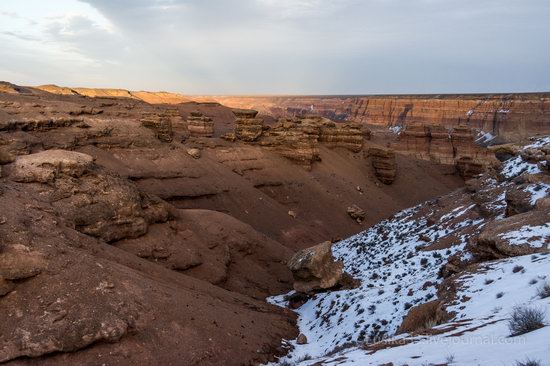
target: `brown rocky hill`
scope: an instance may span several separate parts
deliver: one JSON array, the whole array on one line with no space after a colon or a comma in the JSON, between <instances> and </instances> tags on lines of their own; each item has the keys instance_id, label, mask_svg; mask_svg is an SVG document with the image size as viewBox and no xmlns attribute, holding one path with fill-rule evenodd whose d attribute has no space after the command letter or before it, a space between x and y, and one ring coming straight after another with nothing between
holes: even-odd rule
<instances>
[{"instance_id":1,"label":"brown rocky hill","mask_svg":"<svg viewBox=\"0 0 550 366\"><path fill-rule=\"evenodd\" d=\"M265 304L264 297L290 290L293 278L285 265L296 249L352 234L403 208L449 192L464 184L452 166L434 164L401 154L386 154L384 164L374 163L368 148L377 146L359 125L332 122L317 116L275 121L213 103L149 104L140 99L112 93L92 98L66 89L61 94L9 84L9 92L0 92L0 324L0 362L19 364L92 364L98 361L108 364L258 364L282 352L280 340L295 338L294 314ZM386 180L390 169L396 169L392 182ZM359 207L350 218L349 208Z\"/></svg>"}]
</instances>

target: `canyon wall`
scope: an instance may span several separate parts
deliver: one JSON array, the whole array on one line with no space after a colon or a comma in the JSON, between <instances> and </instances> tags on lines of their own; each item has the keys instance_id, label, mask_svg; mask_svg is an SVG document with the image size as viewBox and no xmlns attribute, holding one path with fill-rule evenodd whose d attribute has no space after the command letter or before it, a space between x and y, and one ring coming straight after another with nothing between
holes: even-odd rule
<instances>
[{"instance_id":1,"label":"canyon wall","mask_svg":"<svg viewBox=\"0 0 550 366\"><path fill-rule=\"evenodd\" d=\"M452 128L462 125L499 136L505 141L518 141L535 134L550 134L550 93L521 93L519 94L495 95L484 94L470 95L424 95L368 96L295 96L251 97L191 97L196 101L212 100L234 108L252 108L258 110L263 114L279 117L301 116L307 114L314 113L336 121L350 121L369 125L389 127L395 126L404 127L412 124L435 125Z\"/></svg>"}]
</instances>

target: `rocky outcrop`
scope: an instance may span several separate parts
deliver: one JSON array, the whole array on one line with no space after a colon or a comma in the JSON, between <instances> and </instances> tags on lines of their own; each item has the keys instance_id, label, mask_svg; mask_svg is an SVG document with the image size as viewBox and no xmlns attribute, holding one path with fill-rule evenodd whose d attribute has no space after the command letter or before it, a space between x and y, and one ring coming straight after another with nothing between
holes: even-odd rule
<instances>
[{"instance_id":1,"label":"rocky outcrop","mask_svg":"<svg viewBox=\"0 0 550 366\"><path fill-rule=\"evenodd\" d=\"M81 119L70 117L58 117L54 118L22 118L24 119L14 118L4 121L0 121L0 131L4 131L8 132L13 131L48 131L60 128L64 128L72 126L82 122Z\"/></svg>"},{"instance_id":2,"label":"rocky outcrop","mask_svg":"<svg viewBox=\"0 0 550 366\"><path fill-rule=\"evenodd\" d=\"M338 284L342 278L343 274L343 263L334 259L332 252L332 242L325 242L316 246L302 250L295 254L289 262L287 267L292 271L294 278L294 288L297 292L308 293L313 291L330 289Z\"/></svg>"},{"instance_id":3,"label":"rocky outcrop","mask_svg":"<svg viewBox=\"0 0 550 366\"><path fill-rule=\"evenodd\" d=\"M378 147L374 148L370 148L368 152L371 157L372 162L372 166L374 167L376 177L383 183L388 185L392 184L395 179L397 167L395 153L393 149L383 148Z\"/></svg>"},{"instance_id":4,"label":"rocky outcrop","mask_svg":"<svg viewBox=\"0 0 550 366\"><path fill-rule=\"evenodd\" d=\"M318 116L306 116L302 118L280 119L276 124L269 126L264 126L263 119L257 117L257 110L232 110L236 117L235 132L231 135L224 135L224 138L231 141L240 140L276 150L279 154L301 165L308 167L316 160L320 160L319 145L321 143L330 147L342 147L354 152L360 152L363 146L364 135L359 125L353 124L336 123Z\"/></svg>"},{"instance_id":5,"label":"rocky outcrop","mask_svg":"<svg viewBox=\"0 0 550 366\"><path fill-rule=\"evenodd\" d=\"M12 176L13 180L19 182L34 182L45 183L52 182L61 175L77 178L82 176L85 173L90 170L93 164L93 157L82 153L60 150L50 150L30 155L20 156L16 159Z\"/></svg>"},{"instance_id":6,"label":"rocky outcrop","mask_svg":"<svg viewBox=\"0 0 550 366\"><path fill-rule=\"evenodd\" d=\"M235 137L240 140L247 142L252 142L257 140L262 134L264 128L263 124L264 122L262 118L256 118L258 113L257 111L252 110L248 110L234 109L232 111L236 118L235 125Z\"/></svg>"},{"instance_id":7,"label":"rocky outcrop","mask_svg":"<svg viewBox=\"0 0 550 366\"><path fill-rule=\"evenodd\" d=\"M141 124L145 127L150 129L154 131L156 136L160 141L165 142L172 142L174 134L173 132L172 115L167 111L162 112L147 112L143 113L141 120Z\"/></svg>"},{"instance_id":8,"label":"rocky outcrop","mask_svg":"<svg viewBox=\"0 0 550 366\"><path fill-rule=\"evenodd\" d=\"M14 164L11 179L18 182L31 183L48 183L51 187L41 194L48 194L50 201L59 214L69 219L76 229L86 234L100 238L107 242L128 238L133 238L146 234L148 224L167 221L169 217L168 206L157 198L140 193L133 184L125 180L100 172L93 168L93 158L88 155L76 152L57 150L50 150L39 153L18 157Z\"/></svg>"},{"instance_id":9,"label":"rocky outcrop","mask_svg":"<svg viewBox=\"0 0 550 366\"><path fill-rule=\"evenodd\" d=\"M187 128L190 136L195 137L212 137L214 134L214 123L212 118L204 116L202 112L191 112L187 119Z\"/></svg>"},{"instance_id":10,"label":"rocky outcrop","mask_svg":"<svg viewBox=\"0 0 550 366\"><path fill-rule=\"evenodd\" d=\"M318 126L310 121L294 120L280 120L278 123L266 130L258 144L265 147L272 148L279 154L291 160L296 163L309 168L313 162L320 159L318 146L319 130Z\"/></svg>"},{"instance_id":11,"label":"rocky outcrop","mask_svg":"<svg viewBox=\"0 0 550 366\"><path fill-rule=\"evenodd\" d=\"M414 124L409 126L400 132L396 142L392 145L399 153L413 156L420 159L432 161L443 164L456 165L459 172L466 180L485 171L486 167L496 162L497 160L492 152L476 143L474 131L470 128L465 126L458 126L452 129L448 129L442 126Z\"/></svg>"},{"instance_id":12,"label":"rocky outcrop","mask_svg":"<svg viewBox=\"0 0 550 366\"><path fill-rule=\"evenodd\" d=\"M323 143L331 147L342 147L354 152L362 151L364 138L360 124L352 123L338 123L325 119L318 118L321 126L320 129L319 142Z\"/></svg>"},{"instance_id":13,"label":"rocky outcrop","mask_svg":"<svg viewBox=\"0 0 550 366\"><path fill-rule=\"evenodd\" d=\"M472 252L477 256L484 259L499 259L508 257L519 256L550 251L550 211L542 209L543 210L535 210L520 214L504 219L495 221L487 225L484 231L480 234L476 244L472 246Z\"/></svg>"}]
</instances>

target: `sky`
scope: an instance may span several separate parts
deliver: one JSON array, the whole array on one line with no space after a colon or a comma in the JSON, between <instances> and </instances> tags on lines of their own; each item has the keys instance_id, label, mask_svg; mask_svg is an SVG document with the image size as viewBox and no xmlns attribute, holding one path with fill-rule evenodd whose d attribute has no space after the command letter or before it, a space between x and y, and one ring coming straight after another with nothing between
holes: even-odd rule
<instances>
[{"instance_id":1,"label":"sky","mask_svg":"<svg viewBox=\"0 0 550 366\"><path fill-rule=\"evenodd\" d=\"M550 1L546 0L54 0L0 0L0 79L23 85L53 84L76 87L114 87L135 90L168 91L189 94L374 94L429 93L518 92L550 91Z\"/></svg>"}]
</instances>

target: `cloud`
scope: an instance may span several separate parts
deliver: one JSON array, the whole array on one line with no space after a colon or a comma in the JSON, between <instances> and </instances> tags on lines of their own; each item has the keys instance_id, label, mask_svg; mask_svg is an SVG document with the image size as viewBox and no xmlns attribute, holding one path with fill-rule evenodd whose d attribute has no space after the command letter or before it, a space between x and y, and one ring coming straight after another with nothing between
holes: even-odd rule
<instances>
[{"instance_id":1,"label":"cloud","mask_svg":"<svg viewBox=\"0 0 550 366\"><path fill-rule=\"evenodd\" d=\"M40 36L56 47L89 60L101 77L95 80L110 80L110 85L143 89L164 89L192 93L365 93L514 91L550 88L550 76L546 70L550 60L550 50L540 45L550 44L550 2L541 0L296 0L80 0L96 13L64 14L42 21ZM21 42L27 33L8 31L20 36Z\"/></svg>"}]
</instances>

